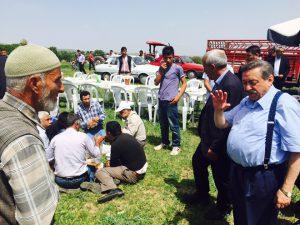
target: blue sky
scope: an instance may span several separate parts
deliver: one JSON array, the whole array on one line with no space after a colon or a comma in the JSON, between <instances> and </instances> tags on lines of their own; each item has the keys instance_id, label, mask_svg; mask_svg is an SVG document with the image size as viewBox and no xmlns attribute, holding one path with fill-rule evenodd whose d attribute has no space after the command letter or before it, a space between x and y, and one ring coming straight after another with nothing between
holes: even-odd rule
<instances>
[{"instance_id":1,"label":"blue sky","mask_svg":"<svg viewBox=\"0 0 300 225\"><path fill-rule=\"evenodd\" d=\"M119 51L122 46L127 46L129 53L136 53L139 49L149 50L145 42L149 40L155 40L170 43L178 54L195 55L204 55L207 39L265 39L268 27L275 24L295 18L300 17L300 0L255 0L245 1L239 0L210 0L206 1L196 0L175 0L171 1L165 0L108 0L104 1L100 0L39 0L1 0L1 6L0 43L17 43L24 37L31 43L62 48L91 50L98 49Z\"/></svg>"}]
</instances>

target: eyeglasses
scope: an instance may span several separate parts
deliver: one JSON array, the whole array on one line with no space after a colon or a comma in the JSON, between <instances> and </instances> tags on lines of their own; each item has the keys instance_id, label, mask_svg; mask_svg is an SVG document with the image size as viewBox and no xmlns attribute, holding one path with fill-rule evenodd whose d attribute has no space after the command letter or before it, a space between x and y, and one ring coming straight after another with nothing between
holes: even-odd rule
<instances>
[{"instance_id":1,"label":"eyeglasses","mask_svg":"<svg viewBox=\"0 0 300 225\"><path fill-rule=\"evenodd\" d=\"M253 86L254 86L258 83L260 82L257 80L250 80L248 81L242 81L243 86L248 86L246 85Z\"/></svg>"}]
</instances>

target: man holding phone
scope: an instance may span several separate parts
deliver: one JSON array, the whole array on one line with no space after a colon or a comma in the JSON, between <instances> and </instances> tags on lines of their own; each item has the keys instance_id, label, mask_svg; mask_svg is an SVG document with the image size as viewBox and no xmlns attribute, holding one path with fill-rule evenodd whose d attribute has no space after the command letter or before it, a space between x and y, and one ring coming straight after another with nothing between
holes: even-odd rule
<instances>
[{"instance_id":1,"label":"man holding phone","mask_svg":"<svg viewBox=\"0 0 300 225\"><path fill-rule=\"evenodd\" d=\"M174 50L172 46L165 46L162 51L163 58L155 80L155 85L160 85L159 90L158 96L159 102L159 113L161 133L162 140L160 145L157 146L153 149L160 150L170 144L169 139L169 126L172 132L172 148L171 155L178 155L180 151L180 132L178 116L178 109L177 104L180 99L185 91L187 85L184 73L182 67L174 63L173 64L174 56ZM180 81L182 85L179 92L178 90Z\"/></svg>"}]
</instances>

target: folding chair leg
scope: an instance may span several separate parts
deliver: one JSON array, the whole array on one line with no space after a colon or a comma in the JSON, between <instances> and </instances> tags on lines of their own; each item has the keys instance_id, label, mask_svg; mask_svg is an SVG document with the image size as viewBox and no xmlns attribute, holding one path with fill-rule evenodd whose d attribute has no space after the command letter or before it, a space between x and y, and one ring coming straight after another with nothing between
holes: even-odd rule
<instances>
[{"instance_id":1,"label":"folding chair leg","mask_svg":"<svg viewBox=\"0 0 300 225\"><path fill-rule=\"evenodd\" d=\"M148 109L149 121L152 121L152 104L148 104Z\"/></svg>"},{"instance_id":2,"label":"folding chair leg","mask_svg":"<svg viewBox=\"0 0 300 225\"><path fill-rule=\"evenodd\" d=\"M138 115L141 116L141 104L139 102L138 107Z\"/></svg>"},{"instance_id":3,"label":"folding chair leg","mask_svg":"<svg viewBox=\"0 0 300 225\"><path fill-rule=\"evenodd\" d=\"M154 110L154 116L153 123L155 124L156 123L157 111L157 107L155 105Z\"/></svg>"},{"instance_id":4,"label":"folding chair leg","mask_svg":"<svg viewBox=\"0 0 300 225\"><path fill-rule=\"evenodd\" d=\"M187 116L187 109L184 107L182 110L182 116L183 130L186 130Z\"/></svg>"}]
</instances>

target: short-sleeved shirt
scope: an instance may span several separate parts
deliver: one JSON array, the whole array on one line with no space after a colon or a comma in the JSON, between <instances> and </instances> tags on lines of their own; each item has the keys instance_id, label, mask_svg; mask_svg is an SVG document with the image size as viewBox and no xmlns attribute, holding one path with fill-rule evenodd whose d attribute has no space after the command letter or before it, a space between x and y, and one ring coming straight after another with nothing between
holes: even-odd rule
<instances>
[{"instance_id":1,"label":"short-sleeved shirt","mask_svg":"<svg viewBox=\"0 0 300 225\"><path fill-rule=\"evenodd\" d=\"M242 100L239 105L238 105L230 111L225 112L225 118L229 125L232 125L227 142L227 151L230 158L235 162L245 167L251 167L261 165L263 165L265 150L265 143L267 128L267 121L271 103L278 89L277 90L273 85L264 96L257 101L252 101L247 97ZM286 161L290 152L300 152L300 134L299 130L300 126L300 105L297 100L288 94L285 93L279 98L276 110L274 131L273 135L271 155L269 164L279 164Z\"/></svg>"},{"instance_id":2,"label":"short-sleeved shirt","mask_svg":"<svg viewBox=\"0 0 300 225\"><path fill-rule=\"evenodd\" d=\"M171 101L178 93L179 86L179 82L181 78L185 76L184 72L181 66L177 65L178 64L173 63L168 71L164 74L164 79L163 77L160 85L160 89L158 94L158 98L161 100ZM160 72L162 71L157 71Z\"/></svg>"}]
</instances>

